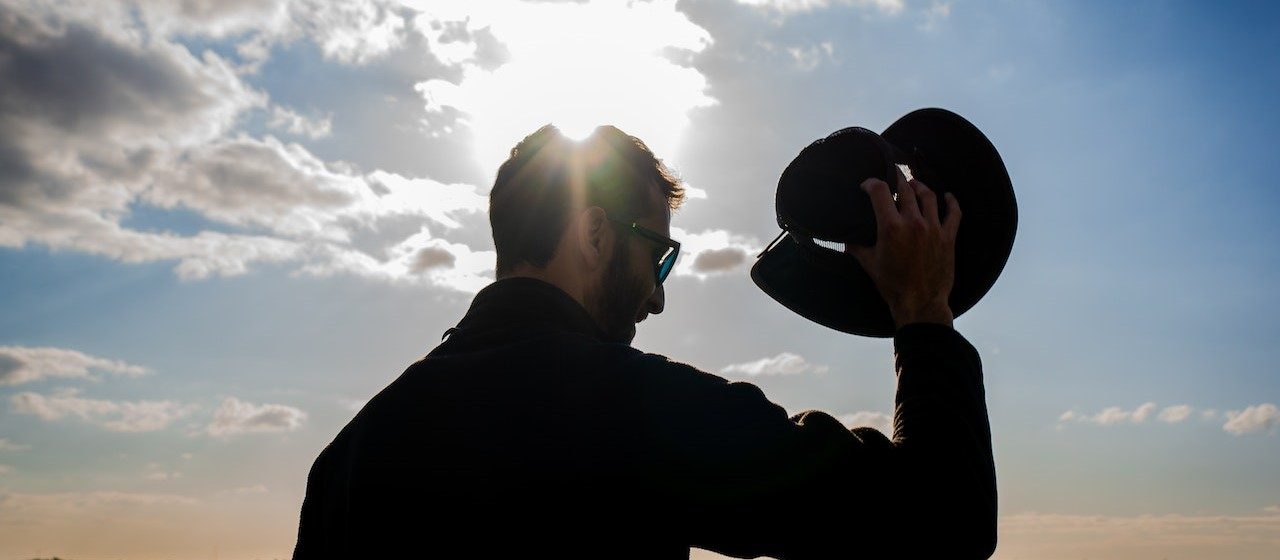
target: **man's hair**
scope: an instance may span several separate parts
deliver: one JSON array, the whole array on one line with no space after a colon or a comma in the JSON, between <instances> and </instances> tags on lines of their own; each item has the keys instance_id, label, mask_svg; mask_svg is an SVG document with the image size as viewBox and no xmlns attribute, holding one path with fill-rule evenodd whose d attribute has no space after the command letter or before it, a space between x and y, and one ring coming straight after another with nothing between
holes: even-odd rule
<instances>
[{"instance_id":1,"label":"man's hair","mask_svg":"<svg viewBox=\"0 0 1280 560\"><path fill-rule=\"evenodd\" d=\"M677 209L684 200L684 190L675 174L661 162L641 140L612 126L599 126L586 139L575 141L565 136L555 126L548 124L526 137L511 149L508 159L500 166L490 196L490 218L496 253L496 275L502 278L522 262L541 268L551 260L567 224L571 208L602 207L611 218L630 221L650 211L651 189L655 183L664 195L671 210Z\"/></svg>"}]
</instances>

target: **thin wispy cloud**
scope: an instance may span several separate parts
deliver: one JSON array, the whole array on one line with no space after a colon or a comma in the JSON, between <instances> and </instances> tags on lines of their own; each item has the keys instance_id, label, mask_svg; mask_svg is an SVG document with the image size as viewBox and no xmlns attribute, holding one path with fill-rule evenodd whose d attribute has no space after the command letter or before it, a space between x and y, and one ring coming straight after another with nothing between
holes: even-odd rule
<instances>
[{"instance_id":1,"label":"thin wispy cloud","mask_svg":"<svg viewBox=\"0 0 1280 560\"><path fill-rule=\"evenodd\" d=\"M1104 426L1128 423L1144 423L1156 410L1156 403L1147 402L1131 410L1126 410L1118 406L1108 407L1095 414L1081 414L1071 410L1065 412L1059 416L1058 421L1063 422L1074 421L1091 423Z\"/></svg>"},{"instance_id":2,"label":"thin wispy cloud","mask_svg":"<svg viewBox=\"0 0 1280 560\"><path fill-rule=\"evenodd\" d=\"M113 400L82 397L77 389L67 389L47 395L28 391L10 395L10 409L15 413L35 416L47 421L57 421L68 418L73 418L110 431L121 432L150 432L166 428L178 420L185 418L200 408L196 405L169 400Z\"/></svg>"},{"instance_id":3,"label":"thin wispy cloud","mask_svg":"<svg viewBox=\"0 0 1280 560\"><path fill-rule=\"evenodd\" d=\"M0 452L8 452L25 451L30 449L31 445L16 443L7 438L0 438Z\"/></svg>"},{"instance_id":4,"label":"thin wispy cloud","mask_svg":"<svg viewBox=\"0 0 1280 560\"><path fill-rule=\"evenodd\" d=\"M305 116L287 107L273 106L271 112L271 116L267 124L271 127L294 135L303 136L312 139L322 138L330 135L332 128L332 113L319 117Z\"/></svg>"},{"instance_id":5,"label":"thin wispy cloud","mask_svg":"<svg viewBox=\"0 0 1280 560\"><path fill-rule=\"evenodd\" d=\"M1248 406L1242 410L1230 410L1221 415L1214 409L1202 409L1198 416L1204 421L1215 421L1225 417L1227 421L1221 426L1223 431L1236 435L1273 433L1280 424L1280 410L1271 402ZM1094 414L1086 414L1070 410L1063 413L1058 418L1059 426L1067 422L1087 423L1103 426L1111 426L1123 424L1144 424L1158 408L1155 403L1147 402L1131 410L1116 406L1106 408ZM1173 424L1181 423L1192 417L1195 409L1189 405L1183 404L1165 407L1155 414L1155 418L1164 423Z\"/></svg>"},{"instance_id":6,"label":"thin wispy cloud","mask_svg":"<svg viewBox=\"0 0 1280 560\"><path fill-rule=\"evenodd\" d=\"M70 349L47 347L0 346L0 385L13 385L53 378L66 379L80 379L96 381L101 379L100 372L116 376L137 377L151 373L147 368L118 360L94 356Z\"/></svg>"},{"instance_id":7,"label":"thin wispy cloud","mask_svg":"<svg viewBox=\"0 0 1280 560\"><path fill-rule=\"evenodd\" d=\"M893 418L892 414L876 411L860 411L852 413L842 414L836 417L846 428L853 428L861 426L871 427L891 438L893 434Z\"/></svg>"},{"instance_id":8,"label":"thin wispy cloud","mask_svg":"<svg viewBox=\"0 0 1280 560\"><path fill-rule=\"evenodd\" d=\"M726 375L767 376L790 376L808 373L819 374L826 374L829 370L829 366L811 363L801 356L790 352L783 352L773 356L753 361L726 366L720 371Z\"/></svg>"}]
</instances>

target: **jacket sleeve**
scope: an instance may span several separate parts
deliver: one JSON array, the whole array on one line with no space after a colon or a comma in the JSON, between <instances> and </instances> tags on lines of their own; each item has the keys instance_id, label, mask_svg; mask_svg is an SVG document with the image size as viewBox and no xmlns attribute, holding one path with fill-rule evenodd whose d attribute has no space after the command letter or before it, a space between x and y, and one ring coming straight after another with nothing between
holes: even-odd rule
<instances>
[{"instance_id":1,"label":"jacket sleeve","mask_svg":"<svg viewBox=\"0 0 1280 560\"><path fill-rule=\"evenodd\" d=\"M986 558L993 554L996 540L996 485L980 359L974 347L950 326L918 322L901 327L894 336L896 387L893 439L872 428L847 429L828 413L810 410L790 416L751 383L731 381L655 354L644 354L644 407L655 495L669 502L671 529L693 546L744 559L764 556L782 559L914 557Z\"/></svg>"},{"instance_id":2,"label":"jacket sleeve","mask_svg":"<svg viewBox=\"0 0 1280 560\"><path fill-rule=\"evenodd\" d=\"M326 446L313 463L308 475L304 498L300 513L297 538L292 556L293 560L303 560L325 558L333 553L327 543L322 542L327 532L325 526L325 500L324 496L327 473L327 463L331 448Z\"/></svg>"}]
</instances>

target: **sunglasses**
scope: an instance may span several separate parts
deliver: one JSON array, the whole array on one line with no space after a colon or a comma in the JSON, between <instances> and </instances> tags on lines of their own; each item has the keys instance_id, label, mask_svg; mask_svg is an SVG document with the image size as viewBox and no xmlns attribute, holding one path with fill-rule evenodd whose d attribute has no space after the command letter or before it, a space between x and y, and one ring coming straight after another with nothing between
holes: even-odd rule
<instances>
[{"instance_id":1,"label":"sunglasses","mask_svg":"<svg viewBox=\"0 0 1280 560\"><path fill-rule=\"evenodd\" d=\"M609 220L627 227L630 231L664 247L663 252L657 256L655 263L655 271L657 283L661 284L670 273L678 256L680 248L680 243L634 222L627 222L608 217Z\"/></svg>"}]
</instances>

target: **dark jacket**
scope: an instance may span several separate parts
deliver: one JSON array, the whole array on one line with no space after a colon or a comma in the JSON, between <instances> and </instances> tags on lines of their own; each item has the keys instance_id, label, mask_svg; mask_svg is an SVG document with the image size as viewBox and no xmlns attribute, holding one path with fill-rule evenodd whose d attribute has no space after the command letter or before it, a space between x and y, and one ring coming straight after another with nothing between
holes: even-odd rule
<instances>
[{"instance_id":1,"label":"dark jacket","mask_svg":"<svg viewBox=\"0 0 1280 560\"><path fill-rule=\"evenodd\" d=\"M448 338L373 398L318 456L309 474L294 558L688 558L690 545L741 558L987 558L996 541L996 486L980 359L975 349L951 327L920 322L901 327L893 337L898 385L892 441L872 428L847 429L828 413L810 410L791 416L750 383L732 381L624 344L606 343L586 310L559 288L534 278L507 278L481 289L458 326L446 332Z\"/></svg>"}]
</instances>

